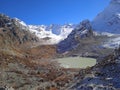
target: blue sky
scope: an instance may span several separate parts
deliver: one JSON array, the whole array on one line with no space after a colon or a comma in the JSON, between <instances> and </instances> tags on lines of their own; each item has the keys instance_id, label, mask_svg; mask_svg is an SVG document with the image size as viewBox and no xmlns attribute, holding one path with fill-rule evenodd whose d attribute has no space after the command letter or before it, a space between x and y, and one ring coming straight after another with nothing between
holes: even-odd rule
<instances>
[{"instance_id":1,"label":"blue sky","mask_svg":"<svg viewBox=\"0 0 120 90\"><path fill-rule=\"evenodd\" d=\"M14 17L16 17L24 21L28 24L38 24L36 25L43 24L47 25L52 24L57 24L74 23L78 23L83 20L85 19L89 19L91 20L109 4L110 0L0 0L0 13L3 13L13 18Z\"/></svg>"}]
</instances>

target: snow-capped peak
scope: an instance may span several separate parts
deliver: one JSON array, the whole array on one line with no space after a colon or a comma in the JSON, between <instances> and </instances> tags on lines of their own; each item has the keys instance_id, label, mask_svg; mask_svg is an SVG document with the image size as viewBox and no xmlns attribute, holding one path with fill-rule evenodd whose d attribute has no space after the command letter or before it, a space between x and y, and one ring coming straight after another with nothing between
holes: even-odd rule
<instances>
[{"instance_id":1,"label":"snow-capped peak","mask_svg":"<svg viewBox=\"0 0 120 90\"><path fill-rule=\"evenodd\" d=\"M17 18L14 18L14 20L15 20L21 24L21 25L26 26L27 26L26 23Z\"/></svg>"},{"instance_id":2,"label":"snow-capped peak","mask_svg":"<svg viewBox=\"0 0 120 90\"><path fill-rule=\"evenodd\" d=\"M112 38L109 39L111 40L109 40L102 46L113 48L119 45L118 42L120 42L120 34L119 36L120 32L120 0L111 0L110 4L100 13L98 14L92 22L92 26L95 31L102 32L99 34L104 35L106 35Z\"/></svg>"},{"instance_id":3,"label":"snow-capped peak","mask_svg":"<svg viewBox=\"0 0 120 90\"><path fill-rule=\"evenodd\" d=\"M52 24L48 26L44 25L28 25L30 31L40 38L41 39L48 37L49 37L51 41L50 42L51 44L55 44L61 42L59 41L66 39L64 38L68 38L67 37L75 27L76 26L71 24L59 25Z\"/></svg>"},{"instance_id":4,"label":"snow-capped peak","mask_svg":"<svg viewBox=\"0 0 120 90\"><path fill-rule=\"evenodd\" d=\"M21 21L21 20L17 18L13 18L14 22L17 26L21 28L21 30L28 30L33 34L34 34L41 40L46 40L44 41L48 43L46 44L56 44L60 42L60 41L66 39L64 38L68 38L67 37L75 27L76 25L71 24L67 24L61 25L53 24L46 26L48 25L28 25L23 21Z\"/></svg>"},{"instance_id":5,"label":"snow-capped peak","mask_svg":"<svg viewBox=\"0 0 120 90\"><path fill-rule=\"evenodd\" d=\"M116 33L116 34L120 33L120 0L112 0L108 6L108 7L104 9L104 11L98 14L92 22L92 26L94 30L103 32Z\"/></svg>"}]
</instances>

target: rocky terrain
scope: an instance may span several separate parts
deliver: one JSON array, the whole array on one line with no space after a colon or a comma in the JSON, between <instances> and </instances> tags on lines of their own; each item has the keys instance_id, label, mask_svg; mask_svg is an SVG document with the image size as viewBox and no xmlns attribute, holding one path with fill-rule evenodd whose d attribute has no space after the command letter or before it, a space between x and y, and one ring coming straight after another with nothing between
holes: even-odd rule
<instances>
[{"instance_id":1,"label":"rocky terrain","mask_svg":"<svg viewBox=\"0 0 120 90\"><path fill-rule=\"evenodd\" d=\"M65 90L120 90L120 83L119 79L120 73L119 67L120 69L120 48L116 49L113 51L115 52L107 56L102 59L98 60L98 63L94 66L93 67L81 70L80 71L75 77L74 80L75 78L74 82L71 83L70 87Z\"/></svg>"},{"instance_id":2,"label":"rocky terrain","mask_svg":"<svg viewBox=\"0 0 120 90\"><path fill-rule=\"evenodd\" d=\"M43 42L43 44L56 44L65 39L66 37L67 39L67 37L76 26L75 24L66 24L62 25L52 24L50 25L26 25L26 26L30 31L31 32L35 34L38 38L42 39L49 38L49 39L45 40L48 42Z\"/></svg>"},{"instance_id":3,"label":"rocky terrain","mask_svg":"<svg viewBox=\"0 0 120 90\"><path fill-rule=\"evenodd\" d=\"M110 37L107 35L99 35L94 32L91 24L89 20L84 20L86 21L83 21L78 25L76 29L71 32L66 39L62 41L57 45L57 49L58 53L62 53L65 56L75 56L73 55L79 56L92 57L96 58L100 56L104 56L108 54L113 50L109 48L110 49L103 47L105 46L103 46L106 41L111 38L112 37Z\"/></svg>"},{"instance_id":4,"label":"rocky terrain","mask_svg":"<svg viewBox=\"0 0 120 90\"><path fill-rule=\"evenodd\" d=\"M50 61L49 59L55 57L56 53L56 46L52 45L42 45L36 44L41 42L41 40L27 30L27 28L20 24L16 19L12 19L5 15L1 14L0 15L0 45L1 43L0 52L0 88L1 90L5 90L5 88L9 90L56 90L60 89L65 86L65 84L71 80L71 78L76 71L68 70L68 71L62 68L60 68L58 63Z\"/></svg>"},{"instance_id":5,"label":"rocky terrain","mask_svg":"<svg viewBox=\"0 0 120 90\"><path fill-rule=\"evenodd\" d=\"M58 65L57 62L53 62L46 59L42 60L43 59L36 59L38 60L31 58L21 58L11 55L1 54L0 52L0 87L3 88L10 88L7 90L61 90L71 81L74 76L74 74L78 72L78 70L68 69L69 70L59 67L59 63Z\"/></svg>"},{"instance_id":6,"label":"rocky terrain","mask_svg":"<svg viewBox=\"0 0 120 90\"><path fill-rule=\"evenodd\" d=\"M96 16L92 22L92 26L94 30L101 32L103 32L116 33L116 34L120 33L120 29L119 31L120 25L120 1L118 0L111 0L110 4L101 12Z\"/></svg>"},{"instance_id":7,"label":"rocky terrain","mask_svg":"<svg viewBox=\"0 0 120 90\"><path fill-rule=\"evenodd\" d=\"M0 42L1 46L0 48L0 52L4 54L12 55L20 57L26 57L30 55L30 56L34 55L32 56L39 54L41 51L41 57L43 57L42 55L43 51L45 56L46 54L46 57L54 56L52 54L56 55L54 54L56 53L55 46L49 45L41 45L42 41L43 40L41 40L36 36L29 31L27 27L23 26L19 21L15 19L11 19L11 18L3 14L0 14ZM36 51L37 50L39 51Z\"/></svg>"},{"instance_id":8,"label":"rocky terrain","mask_svg":"<svg viewBox=\"0 0 120 90\"><path fill-rule=\"evenodd\" d=\"M70 24L61 26L53 25L47 27L43 25L39 26L31 25L27 25L22 21L16 18L11 18L3 14L0 14L0 90L120 90L120 69L119 71L120 65L120 47L118 43L116 46L116 42L120 41L120 35L117 35L105 32L101 33L95 32L98 31L103 30L107 31L110 30L110 32L114 33L112 30L119 31L119 12L120 0L112 0L109 7L103 11L101 14L96 17L94 21L85 20L75 26ZM97 62L95 66L84 68L86 69L80 68L77 69L73 68L67 68L60 67L60 63L59 63L53 59L59 58L68 57L70 56L75 57L75 56L96 58ZM61 42L57 40L62 40ZM110 17L106 16L109 15ZM101 25L98 27L96 26ZM111 46L112 48L108 47ZM105 14L108 13L110 14Z\"/></svg>"},{"instance_id":9,"label":"rocky terrain","mask_svg":"<svg viewBox=\"0 0 120 90\"><path fill-rule=\"evenodd\" d=\"M23 28L21 26L17 21L14 20L16 19L11 19L11 18L3 14L0 14L0 45L1 43L0 51L2 51L4 53L15 55L16 55L20 56L21 54L19 53L23 52L21 50L26 48L26 49L29 48L35 43L37 43L39 40L36 36L32 34L27 30L26 30ZM27 48L25 47L27 46Z\"/></svg>"},{"instance_id":10,"label":"rocky terrain","mask_svg":"<svg viewBox=\"0 0 120 90\"><path fill-rule=\"evenodd\" d=\"M89 87L89 83L85 79L89 80L89 75L92 76L91 73L95 72L94 73L96 76L102 69L106 70L108 69L104 69L104 67L109 57L105 57L104 60L99 60L98 64L91 68L81 69L76 69L70 68L66 69L62 67L60 67L59 63L51 59L58 57L63 55L57 53L56 51L57 49L56 45L41 45L37 43L41 43L41 40L38 38L33 34L29 32L26 27L22 27L20 23L13 19L11 19L7 16L3 15L1 15L1 25L0 29L1 31L0 36L1 40L0 55L0 89L5 90L5 89L12 90L74 90L72 89L79 90L83 90L80 88L84 88L82 89ZM71 32L67 39L65 39L68 43L70 45L68 49L66 48L68 50L75 49L71 51L71 52L76 51L75 47L84 44L84 46L88 44L93 41L95 43L96 36L95 35L93 31L91 30L92 28L87 19L86 21L82 22L81 22L80 26L77 27L76 30ZM104 77L109 79L106 74L105 75L107 76L99 76L96 82L94 82L94 80L97 76L93 78L93 82L92 81L90 82L96 85L97 81L101 86L105 81L100 82L99 77L101 80L101 77L104 78ZM116 88L120 88L118 86L114 86L118 84L116 84L112 87ZM115 55L114 58L110 56L110 60L112 58L113 62L115 58ZM110 82L104 84L108 87L109 83ZM67 43L63 45L60 46L64 46L68 44ZM101 74L103 74L107 72L105 71ZM113 76L109 76L113 78L116 74ZM90 38L92 40L88 42ZM7 24L10 23L10 26ZM95 56L95 52L93 55ZM103 38L106 37L105 35ZM69 41L73 40L72 42ZM74 53L70 54L73 55L73 54ZM115 83L112 81L111 81L111 82ZM98 40L101 38L97 39Z\"/></svg>"}]
</instances>

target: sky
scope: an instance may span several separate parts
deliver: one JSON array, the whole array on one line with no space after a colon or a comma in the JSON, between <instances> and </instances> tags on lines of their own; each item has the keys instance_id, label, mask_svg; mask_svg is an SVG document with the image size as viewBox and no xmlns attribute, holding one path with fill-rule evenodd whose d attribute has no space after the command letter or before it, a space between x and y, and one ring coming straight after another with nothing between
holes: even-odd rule
<instances>
[{"instance_id":1,"label":"sky","mask_svg":"<svg viewBox=\"0 0 120 90\"><path fill-rule=\"evenodd\" d=\"M47 25L54 24L59 24L74 23L76 24L80 22L85 19L93 20L97 14L104 10L105 6L106 8L110 1L111 0L0 0L0 13L3 13L11 17L12 18L16 17L28 24L40 25L41 24Z\"/></svg>"}]
</instances>

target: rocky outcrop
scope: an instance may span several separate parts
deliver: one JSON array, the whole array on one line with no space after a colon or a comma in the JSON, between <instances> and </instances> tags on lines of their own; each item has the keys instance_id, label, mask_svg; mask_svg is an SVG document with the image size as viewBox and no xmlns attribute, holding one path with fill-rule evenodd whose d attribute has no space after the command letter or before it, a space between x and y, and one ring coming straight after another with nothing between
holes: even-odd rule
<instances>
[{"instance_id":1,"label":"rocky outcrop","mask_svg":"<svg viewBox=\"0 0 120 90\"><path fill-rule=\"evenodd\" d=\"M0 14L0 33L1 37L4 36L7 38L8 36L8 39L12 39L13 43L15 41L19 43L17 44L22 44L28 42L37 42L38 41L37 37L36 37L27 30L25 28L23 29L20 25L15 19L11 19L11 18L3 14Z\"/></svg>"},{"instance_id":2,"label":"rocky outcrop","mask_svg":"<svg viewBox=\"0 0 120 90\"><path fill-rule=\"evenodd\" d=\"M103 90L119 90L120 88L120 69L119 71L120 65L120 48L118 48L118 49L114 51L114 53L105 57L103 58L105 59L102 59L94 66L93 67L81 70L78 75L76 75L74 84L73 85L70 90L100 90L98 89Z\"/></svg>"},{"instance_id":3,"label":"rocky outcrop","mask_svg":"<svg viewBox=\"0 0 120 90\"><path fill-rule=\"evenodd\" d=\"M98 14L92 22L92 26L94 30L101 32L106 32L118 34L120 33L119 27L120 29L120 0L111 0L110 4L100 13Z\"/></svg>"},{"instance_id":4,"label":"rocky outcrop","mask_svg":"<svg viewBox=\"0 0 120 90\"><path fill-rule=\"evenodd\" d=\"M92 57L96 58L100 56L103 56L110 53L111 51L111 49L109 49L102 47L103 43L108 39L107 35L96 35L92 28L91 24L89 20L84 20L86 21L83 21L78 25L76 29L71 32L66 39L62 41L58 44L57 49L58 53L61 53L66 56L71 56L75 55L88 57Z\"/></svg>"},{"instance_id":5,"label":"rocky outcrop","mask_svg":"<svg viewBox=\"0 0 120 90\"><path fill-rule=\"evenodd\" d=\"M78 25L76 29L71 32L65 40L61 41L58 45L58 52L62 53L60 52L64 53L63 52L71 50L75 48L82 39L86 38L90 37L89 38L93 36L93 34L91 26L89 20L86 20L82 22L81 21L80 25Z\"/></svg>"},{"instance_id":6,"label":"rocky outcrop","mask_svg":"<svg viewBox=\"0 0 120 90\"><path fill-rule=\"evenodd\" d=\"M13 19L3 14L0 14L0 42L1 46L0 49L0 53L2 53L12 55L23 56L25 57L30 56L31 58L35 58L39 59L44 58L50 58L56 55L56 49L55 45L51 46L53 45L40 45L46 42L48 41L46 39L50 39L48 38L44 39L44 40L39 39L36 35L30 32L28 26L22 21L16 18Z\"/></svg>"},{"instance_id":7,"label":"rocky outcrop","mask_svg":"<svg viewBox=\"0 0 120 90\"><path fill-rule=\"evenodd\" d=\"M13 54L14 52L14 54L22 48L22 49L28 47L26 48L30 48L33 44L38 42L39 40L36 36L30 33L29 30L25 29L27 28L22 28L20 24L18 24L18 23L15 19L11 19L11 18L3 14L0 14L0 44L1 42L0 52L4 52L9 54Z\"/></svg>"}]
</instances>

